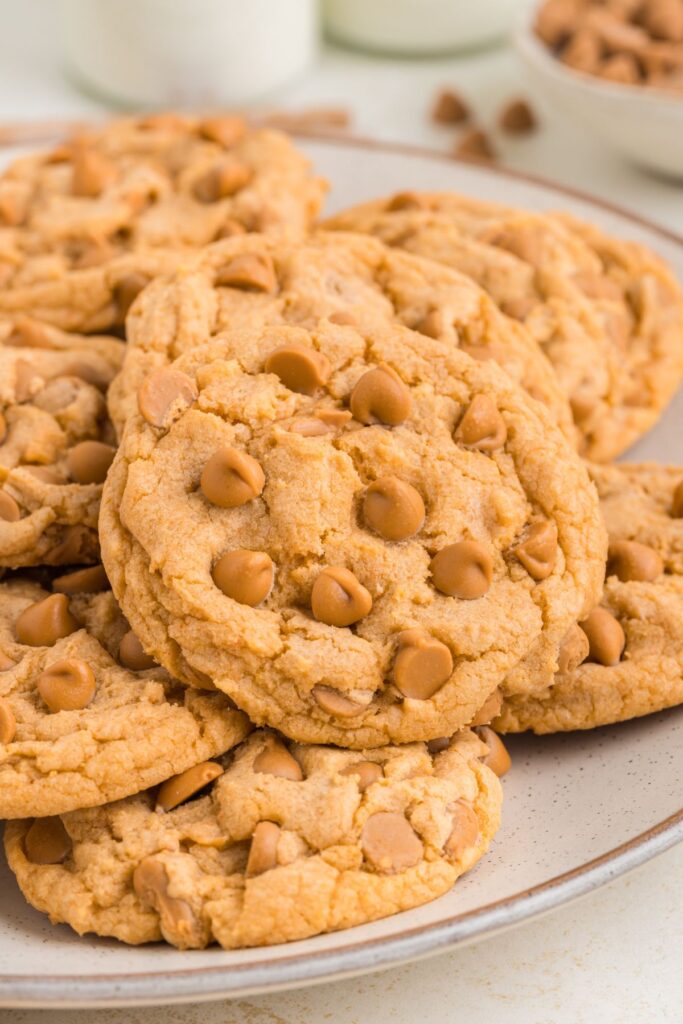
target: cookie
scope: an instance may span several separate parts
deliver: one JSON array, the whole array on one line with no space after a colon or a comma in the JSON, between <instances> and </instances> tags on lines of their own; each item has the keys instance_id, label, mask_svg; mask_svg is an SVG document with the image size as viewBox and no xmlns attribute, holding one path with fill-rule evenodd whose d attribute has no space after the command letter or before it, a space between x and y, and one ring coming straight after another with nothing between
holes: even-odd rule
<instances>
[{"instance_id":1,"label":"cookie","mask_svg":"<svg viewBox=\"0 0 683 1024\"><path fill-rule=\"evenodd\" d=\"M16 160L0 178L0 310L27 311L64 328L86 330L110 328L126 297L124 283L129 291L135 276L151 274L171 251L198 248L217 238L252 231L298 236L305 234L317 214L325 192L324 181L311 175L309 163L287 136L275 130L249 129L239 117L195 118L165 115L115 120L53 149ZM106 284L112 285L113 295L103 296ZM131 261L131 253L147 257Z\"/></svg>"},{"instance_id":2,"label":"cookie","mask_svg":"<svg viewBox=\"0 0 683 1024\"><path fill-rule=\"evenodd\" d=\"M406 194L376 201L343 212L327 223L326 228L367 231L386 243L434 259L471 275L488 291L505 313L522 321L545 352L572 407L582 454L595 461L608 461L626 449L655 424L683 377L683 293L665 263L644 247L618 241L572 217L518 211L449 194Z\"/></svg>"},{"instance_id":3,"label":"cookie","mask_svg":"<svg viewBox=\"0 0 683 1024\"><path fill-rule=\"evenodd\" d=\"M130 417L105 487L100 523L103 560L118 601L146 649L175 676L190 684L207 676L259 724L269 724L299 742L329 742L356 748L437 737L467 724L509 673L517 690L535 686L543 673L552 678L558 646L570 624L597 601L604 568L605 539L596 496L583 466L540 404L529 399L493 361L478 362L451 345L394 324L360 328L323 319L315 329L280 325L232 331L146 377L139 393L140 414Z\"/></svg>"},{"instance_id":4,"label":"cookie","mask_svg":"<svg viewBox=\"0 0 683 1024\"><path fill-rule=\"evenodd\" d=\"M508 698L494 726L503 731L533 730L538 733L594 728L654 712L683 703L683 469L652 464L624 465L609 467L591 466L609 533L610 543L603 600L584 622L569 632L560 661L563 667L546 693L534 698Z\"/></svg>"},{"instance_id":5,"label":"cookie","mask_svg":"<svg viewBox=\"0 0 683 1024\"><path fill-rule=\"evenodd\" d=\"M111 592L75 592L80 588L101 588L107 585L101 567L58 577L52 595L31 581L19 580L0 584L0 818L45 817L122 798L193 766L198 761L219 755L244 738L250 728L246 719L223 695L184 688L146 658L117 607Z\"/></svg>"},{"instance_id":6,"label":"cookie","mask_svg":"<svg viewBox=\"0 0 683 1024\"><path fill-rule=\"evenodd\" d=\"M128 414L135 410L137 390L146 374L226 329L244 325L288 324L314 328L321 318L330 318L340 323L384 321L401 323L464 349L479 360L494 358L535 397L548 406L554 418L569 436L574 436L570 412L551 368L527 330L501 316L495 306L472 281L450 269L386 247L370 237L329 233L322 233L299 244L255 236L232 239L207 248L199 258L170 280L157 280L134 305L127 321L128 348L125 367L110 393L110 412L119 431Z\"/></svg>"},{"instance_id":7,"label":"cookie","mask_svg":"<svg viewBox=\"0 0 683 1024\"><path fill-rule=\"evenodd\" d=\"M501 787L498 778L484 762L489 748L470 730L456 736L434 755L422 744L351 752L323 746L289 746L276 733L255 732L231 755L200 767L161 787L107 806L41 821L15 821L5 825L5 846L9 863L27 900L55 923L65 922L78 932L112 936L133 945L162 939L184 950L218 943L226 949L277 944L359 925L417 906L444 894L485 852L500 823Z\"/></svg>"},{"instance_id":8,"label":"cookie","mask_svg":"<svg viewBox=\"0 0 683 1024\"><path fill-rule=\"evenodd\" d=\"M0 568L92 562L98 557L97 521L103 480L114 453L115 436L107 415L105 396L108 385L122 363L124 345L115 338L69 335L24 316L0 322Z\"/></svg>"}]
</instances>

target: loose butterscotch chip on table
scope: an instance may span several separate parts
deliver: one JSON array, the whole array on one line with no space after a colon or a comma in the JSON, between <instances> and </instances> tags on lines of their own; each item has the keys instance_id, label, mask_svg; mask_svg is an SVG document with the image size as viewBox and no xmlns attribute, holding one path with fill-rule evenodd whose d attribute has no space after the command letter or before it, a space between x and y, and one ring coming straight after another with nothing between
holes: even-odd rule
<instances>
[{"instance_id":1,"label":"loose butterscotch chip on table","mask_svg":"<svg viewBox=\"0 0 683 1024\"><path fill-rule=\"evenodd\" d=\"M447 739L434 754L422 743L354 751L331 746L292 744L275 732L259 729L226 756L196 765L161 785L117 802L55 818L6 822L5 843L9 862L27 899L56 922L135 944L163 939L180 949L201 948L217 942L226 949L287 942L372 921L421 904L444 893L485 854L499 825L502 793L499 780L486 762L490 755L489 739L467 729ZM113 890L118 894L114 906L104 895Z\"/></svg>"}]
</instances>

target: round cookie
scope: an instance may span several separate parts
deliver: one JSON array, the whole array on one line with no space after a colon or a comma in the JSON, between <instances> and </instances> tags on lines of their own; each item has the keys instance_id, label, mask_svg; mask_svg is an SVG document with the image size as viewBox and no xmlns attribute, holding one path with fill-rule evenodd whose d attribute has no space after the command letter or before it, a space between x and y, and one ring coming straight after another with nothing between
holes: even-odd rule
<instances>
[{"instance_id":1,"label":"round cookie","mask_svg":"<svg viewBox=\"0 0 683 1024\"><path fill-rule=\"evenodd\" d=\"M115 436L107 415L105 395L109 383L121 365L125 345L114 338L70 335L26 317L0 322L0 567L13 568L44 564L55 565L94 561L98 555L97 520L103 480L114 453Z\"/></svg>"},{"instance_id":2,"label":"round cookie","mask_svg":"<svg viewBox=\"0 0 683 1024\"><path fill-rule=\"evenodd\" d=\"M504 312L524 322L553 365L574 414L582 455L597 461L607 461L620 453L654 425L675 391L683 374L683 293L665 263L644 247L611 239L596 228L569 217L519 211L446 193L408 193L355 207L332 218L326 228L366 231L392 245L439 261L471 275L489 292Z\"/></svg>"},{"instance_id":3,"label":"round cookie","mask_svg":"<svg viewBox=\"0 0 683 1024\"><path fill-rule=\"evenodd\" d=\"M145 376L210 338L235 327L281 324L314 328L321 319L330 319L339 324L397 322L461 348L479 360L495 359L517 381L546 406L567 436L574 437L570 410L549 364L523 326L503 317L481 289L468 278L448 268L387 247L367 236L328 233L318 234L299 244L254 235L214 244L170 280L156 280L135 303L127 320L128 349L124 368L111 389L109 402L112 418L118 431L135 406L137 390Z\"/></svg>"},{"instance_id":4,"label":"round cookie","mask_svg":"<svg viewBox=\"0 0 683 1024\"><path fill-rule=\"evenodd\" d=\"M148 376L138 394L142 414L131 417L105 487L100 523L103 559L118 601L147 650L176 677L193 684L208 676L259 724L269 724L300 742L332 742L352 748L430 739L467 725L498 685L512 675L514 690L543 686L553 675L558 645L571 624L596 602L603 577L605 538L595 493L580 462L540 404L532 401L492 362L477 362L455 347L397 325L357 328L326 321L313 330L289 326L235 330Z\"/></svg>"},{"instance_id":5,"label":"round cookie","mask_svg":"<svg viewBox=\"0 0 683 1024\"><path fill-rule=\"evenodd\" d=\"M311 175L309 162L283 133L266 129L249 129L241 119L233 116L201 118L159 115L123 118L73 138L56 148L16 160L0 178L0 310L29 311L59 326L90 331L119 323L136 277L160 272L173 251L193 249L221 237L248 231L304 235L317 214L325 192L325 183ZM131 254L145 256L129 262L128 275L121 258Z\"/></svg>"},{"instance_id":6,"label":"round cookie","mask_svg":"<svg viewBox=\"0 0 683 1024\"><path fill-rule=\"evenodd\" d=\"M73 594L75 587L106 587L106 579L96 580L92 569L74 579L75 573L57 579L53 595L32 582L18 579L0 585L0 818L43 817L120 799L223 752L243 739L251 726L222 694L186 689L174 681L137 646L110 592Z\"/></svg>"},{"instance_id":7,"label":"round cookie","mask_svg":"<svg viewBox=\"0 0 683 1024\"><path fill-rule=\"evenodd\" d=\"M488 747L469 730L457 735L433 756L424 744L352 752L321 746L289 746L277 734L258 731L233 753L172 784L110 805L40 822L10 822L5 829L5 847L10 865L27 900L54 922L66 922L80 934L91 932L133 944L163 940L184 950L218 943L226 949L276 944L355 926L425 903L443 894L485 853L500 823L501 787L496 775L483 763ZM218 774L209 793L200 796L196 789Z\"/></svg>"},{"instance_id":8,"label":"round cookie","mask_svg":"<svg viewBox=\"0 0 683 1024\"><path fill-rule=\"evenodd\" d=\"M559 662L564 666L545 693L531 697L507 697L494 727L506 732L530 729L538 733L594 728L683 704L683 469L652 464L626 464L609 467L593 466L589 470L597 486L610 540L605 591L599 607L569 633Z\"/></svg>"}]
</instances>

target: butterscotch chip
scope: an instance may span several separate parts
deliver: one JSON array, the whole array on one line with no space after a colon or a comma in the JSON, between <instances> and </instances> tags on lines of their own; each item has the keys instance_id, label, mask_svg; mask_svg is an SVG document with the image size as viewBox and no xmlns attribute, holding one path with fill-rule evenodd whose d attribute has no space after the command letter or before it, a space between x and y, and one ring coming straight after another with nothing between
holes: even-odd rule
<instances>
[{"instance_id":1,"label":"butterscotch chip","mask_svg":"<svg viewBox=\"0 0 683 1024\"><path fill-rule=\"evenodd\" d=\"M611 56L602 62L597 69L597 73L600 77L608 80L625 84L637 84L642 78L639 64L635 57L631 54L624 53Z\"/></svg>"},{"instance_id":2,"label":"butterscotch chip","mask_svg":"<svg viewBox=\"0 0 683 1024\"><path fill-rule=\"evenodd\" d=\"M59 471L49 466L31 465L29 466L21 467L32 476L45 483L53 485L60 485L65 482L64 477Z\"/></svg>"},{"instance_id":3,"label":"butterscotch chip","mask_svg":"<svg viewBox=\"0 0 683 1024\"><path fill-rule=\"evenodd\" d=\"M0 445L6 439L7 433L7 424L6 417L0 411Z\"/></svg>"},{"instance_id":4,"label":"butterscotch chip","mask_svg":"<svg viewBox=\"0 0 683 1024\"><path fill-rule=\"evenodd\" d=\"M265 475L259 463L247 453L227 446L215 452L207 462L201 474L200 486L205 497L211 504L224 508L234 508L245 504L260 495L265 485Z\"/></svg>"},{"instance_id":5,"label":"butterscotch chip","mask_svg":"<svg viewBox=\"0 0 683 1024\"><path fill-rule=\"evenodd\" d=\"M293 421L288 428L292 432L305 437L311 437L322 436L334 432L334 427L325 423L316 417L303 417Z\"/></svg>"},{"instance_id":6,"label":"butterscotch chip","mask_svg":"<svg viewBox=\"0 0 683 1024\"><path fill-rule=\"evenodd\" d=\"M82 442L70 449L67 455L67 465L71 478L81 484L96 484L103 483L116 452L115 448L110 445L95 440L90 440Z\"/></svg>"},{"instance_id":7,"label":"butterscotch chip","mask_svg":"<svg viewBox=\"0 0 683 1024\"><path fill-rule=\"evenodd\" d=\"M499 777L502 777L509 769L511 765L511 759L507 750L499 735L487 725L479 727L475 730L481 739L488 747L488 753L481 759L484 764Z\"/></svg>"},{"instance_id":8,"label":"butterscotch chip","mask_svg":"<svg viewBox=\"0 0 683 1024\"><path fill-rule=\"evenodd\" d=\"M159 789L156 798L156 808L166 812L170 811L195 795L223 773L223 767L215 761L208 761L194 766L164 782Z\"/></svg>"},{"instance_id":9,"label":"butterscotch chip","mask_svg":"<svg viewBox=\"0 0 683 1024\"><path fill-rule=\"evenodd\" d=\"M53 581L53 590L70 596L81 593L98 593L110 589L110 585L102 564L70 572L57 577Z\"/></svg>"},{"instance_id":10,"label":"butterscotch chip","mask_svg":"<svg viewBox=\"0 0 683 1024\"><path fill-rule=\"evenodd\" d=\"M137 272L133 272L122 277L115 285L113 289L113 298L118 311L118 317L121 323L123 323L133 303L138 296L149 283L150 279L147 275Z\"/></svg>"},{"instance_id":11,"label":"butterscotch chip","mask_svg":"<svg viewBox=\"0 0 683 1024\"><path fill-rule=\"evenodd\" d=\"M18 347L40 348L49 346L49 339L46 325L32 317L21 315L17 315L10 336L6 339L5 344Z\"/></svg>"},{"instance_id":12,"label":"butterscotch chip","mask_svg":"<svg viewBox=\"0 0 683 1024\"><path fill-rule=\"evenodd\" d=\"M460 95L449 89L442 89L434 101L432 112L432 119L439 124L458 124L468 120L470 116L470 108Z\"/></svg>"},{"instance_id":13,"label":"butterscotch chip","mask_svg":"<svg viewBox=\"0 0 683 1024\"><path fill-rule=\"evenodd\" d=\"M4 490L0 490L0 519L9 522L17 522L21 517L21 511L19 506L15 499Z\"/></svg>"},{"instance_id":14,"label":"butterscotch chip","mask_svg":"<svg viewBox=\"0 0 683 1024\"><path fill-rule=\"evenodd\" d=\"M95 696L96 684L95 677L91 667L85 662L79 659L66 659L53 663L39 676L36 685L41 697L51 712L70 711L79 710L87 707Z\"/></svg>"},{"instance_id":15,"label":"butterscotch chip","mask_svg":"<svg viewBox=\"0 0 683 1024\"><path fill-rule=\"evenodd\" d=\"M4 672L14 667L16 663L14 659L10 658L10 657L0 650L0 672Z\"/></svg>"},{"instance_id":16,"label":"butterscotch chip","mask_svg":"<svg viewBox=\"0 0 683 1024\"><path fill-rule=\"evenodd\" d=\"M215 165L196 181L194 188L194 195L201 203L213 203L230 196L246 186L252 176L249 168L233 159L226 159Z\"/></svg>"},{"instance_id":17,"label":"butterscotch chip","mask_svg":"<svg viewBox=\"0 0 683 1024\"><path fill-rule=\"evenodd\" d=\"M571 0L548 0L539 6L534 26L536 34L549 46L554 49L558 47L565 42L576 28L577 14L576 4Z\"/></svg>"},{"instance_id":18,"label":"butterscotch chip","mask_svg":"<svg viewBox=\"0 0 683 1024\"><path fill-rule=\"evenodd\" d=\"M234 218L227 218L222 224L215 236L216 241L244 235L248 232L244 225Z\"/></svg>"},{"instance_id":19,"label":"butterscotch chip","mask_svg":"<svg viewBox=\"0 0 683 1024\"><path fill-rule=\"evenodd\" d=\"M675 43L683 42L683 6L676 0L647 0L640 14L640 19L644 27L653 38Z\"/></svg>"},{"instance_id":20,"label":"butterscotch chip","mask_svg":"<svg viewBox=\"0 0 683 1024\"><path fill-rule=\"evenodd\" d=\"M675 518L683 518L683 480L676 487L674 491L671 506L671 516Z\"/></svg>"},{"instance_id":21,"label":"butterscotch chip","mask_svg":"<svg viewBox=\"0 0 683 1024\"><path fill-rule=\"evenodd\" d=\"M534 112L530 104L525 99L512 99L504 106L499 115L499 124L501 129L510 134L526 134L531 132L535 129L537 124Z\"/></svg>"},{"instance_id":22,"label":"butterscotch chip","mask_svg":"<svg viewBox=\"0 0 683 1024\"><path fill-rule=\"evenodd\" d=\"M153 658L145 652L138 638L131 629L122 636L118 650L118 657L121 664L133 671L145 671L152 668L157 664Z\"/></svg>"},{"instance_id":23,"label":"butterscotch chip","mask_svg":"<svg viewBox=\"0 0 683 1024\"><path fill-rule=\"evenodd\" d=\"M271 257L266 255L247 254L238 256L231 260L216 273L216 285L264 293L274 293L279 289L275 267Z\"/></svg>"},{"instance_id":24,"label":"butterscotch chip","mask_svg":"<svg viewBox=\"0 0 683 1024\"><path fill-rule=\"evenodd\" d=\"M312 745L296 747L306 777L293 781L285 775L265 776L256 769L255 758L275 735L258 730L221 763L225 770L204 795L160 814L153 789L95 809L72 812L67 818L72 852L66 865L40 868L26 859L25 842L30 820L6 823L5 840L9 862L26 897L56 920L137 944L163 939L179 948L199 948L218 942L225 948L265 946L310 936L313 931L343 929L419 905L450 890L458 877L480 860L500 823L501 787L493 773L478 761L482 743L468 730L453 737L450 754L432 761L423 742L372 750L372 762L339 747ZM90 899L79 900L86 878ZM104 896L116 892L114 904Z\"/></svg>"},{"instance_id":25,"label":"butterscotch chip","mask_svg":"<svg viewBox=\"0 0 683 1024\"><path fill-rule=\"evenodd\" d=\"M603 55L603 46L599 36L592 28L580 28L572 37L560 54L560 58L564 63L577 70L589 73L595 73L599 68Z\"/></svg>"},{"instance_id":26,"label":"butterscotch chip","mask_svg":"<svg viewBox=\"0 0 683 1024\"><path fill-rule=\"evenodd\" d=\"M368 761L358 761L341 770L340 774L347 776L352 776L356 777L359 791L363 792L372 785L383 777L383 769L379 763Z\"/></svg>"},{"instance_id":27,"label":"butterscotch chip","mask_svg":"<svg viewBox=\"0 0 683 1024\"><path fill-rule=\"evenodd\" d=\"M514 554L534 580L540 581L548 577L554 570L557 558L558 539L557 528L554 523L546 520L537 522L531 525L526 532L522 540L511 549Z\"/></svg>"},{"instance_id":28,"label":"butterscotch chip","mask_svg":"<svg viewBox=\"0 0 683 1024\"><path fill-rule=\"evenodd\" d=\"M97 198L112 182L116 176L116 170L113 164L98 151L79 146L75 150L73 156L73 169L72 188L74 195L89 198Z\"/></svg>"},{"instance_id":29,"label":"butterscotch chip","mask_svg":"<svg viewBox=\"0 0 683 1024\"><path fill-rule=\"evenodd\" d=\"M635 541L623 540L612 540L609 546L607 566L607 576L614 574L623 582L634 581L651 581L657 578L664 570L664 564L662 558L657 551L647 545Z\"/></svg>"},{"instance_id":30,"label":"butterscotch chip","mask_svg":"<svg viewBox=\"0 0 683 1024\"><path fill-rule=\"evenodd\" d=\"M0 743L7 745L12 742L16 734L16 718L8 702L4 698L0 697Z\"/></svg>"},{"instance_id":31,"label":"butterscotch chip","mask_svg":"<svg viewBox=\"0 0 683 1024\"><path fill-rule=\"evenodd\" d=\"M390 212L423 209L426 205L423 197L415 192L406 191L395 194L386 204L386 210Z\"/></svg>"},{"instance_id":32,"label":"butterscotch chip","mask_svg":"<svg viewBox=\"0 0 683 1024\"><path fill-rule=\"evenodd\" d=\"M239 549L225 554L213 565L212 574L215 583L225 595L240 603L254 607L262 603L271 591L274 578L274 566L270 557L265 553Z\"/></svg>"},{"instance_id":33,"label":"butterscotch chip","mask_svg":"<svg viewBox=\"0 0 683 1024\"><path fill-rule=\"evenodd\" d=\"M267 774L297 782L303 780L303 773L300 765L283 744L275 740L268 742L254 760L253 765L253 772Z\"/></svg>"},{"instance_id":34,"label":"butterscotch chip","mask_svg":"<svg viewBox=\"0 0 683 1024\"><path fill-rule=\"evenodd\" d=\"M277 852L281 831L278 825L269 821L263 821L258 823L254 831L248 857L246 868L246 877L253 877L274 869L277 865Z\"/></svg>"},{"instance_id":35,"label":"butterscotch chip","mask_svg":"<svg viewBox=\"0 0 683 1024\"><path fill-rule=\"evenodd\" d=\"M265 371L277 375L284 385L292 391L310 396L324 385L329 376L330 370L330 363L323 354L299 345L285 345L278 348L269 355L265 363Z\"/></svg>"},{"instance_id":36,"label":"butterscotch chip","mask_svg":"<svg viewBox=\"0 0 683 1024\"><path fill-rule=\"evenodd\" d=\"M341 310L332 313L328 316L329 322L342 326L357 326L357 320L352 314L346 311Z\"/></svg>"},{"instance_id":37,"label":"butterscotch chip","mask_svg":"<svg viewBox=\"0 0 683 1024\"><path fill-rule=\"evenodd\" d=\"M196 400L198 393L197 385L189 376L173 368L163 368L153 372L146 377L138 392L138 405L141 414L150 425L163 429L168 428L175 418L191 405Z\"/></svg>"},{"instance_id":38,"label":"butterscotch chip","mask_svg":"<svg viewBox=\"0 0 683 1024\"><path fill-rule=\"evenodd\" d=\"M26 832L24 843L25 854L28 861L33 864L42 865L52 865L61 863L70 855L72 848L72 843L60 817L46 817L36 819Z\"/></svg>"},{"instance_id":39,"label":"butterscotch chip","mask_svg":"<svg viewBox=\"0 0 683 1024\"><path fill-rule=\"evenodd\" d=\"M444 853L455 861L461 857L476 844L480 833L479 820L472 806L460 799L453 808L452 829L444 846Z\"/></svg>"},{"instance_id":40,"label":"butterscotch chip","mask_svg":"<svg viewBox=\"0 0 683 1024\"><path fill-rule=\"evenodd\" d=\"M372 607L372 596L351 571L343 567L333 566L323 570L316 579L311 592L311 607L314 617L319 621L333 626L342 627L349 626L368 615Z\"/></svg>"},{"instance_id":41,"label":"butterscotch chip","mask_svg":"<svg viewBox=\"0 0 683 1024\"><path fill-rule=\"evenodd\" d=\"M462 159L488 162L496 159L496 152L487 134L482 129L472 128L464 133L458 141L454 150L454 155Z\"/></svg>"},{"instance_id":42,"label":"butterscotch chip","mask_svg":"<svg viewBox=\"0 0 683 1024\"><path fill-rule=\"evenodd\" d=\"M576 623L570 629L564 639L558 653L558 673L567 673L575 671L589 655L589 643L587 633Z\"/></svg>"},{"instance_id":43,"label":"butterscotch chip","mask_svg":"<svg viewBox=\"0 0 683 1024\"><path fill-rule=\"evenodd\" d=\"M401 693L406 697L418 700L426 700L433 696L447 681L453 672L453 659L449 648L440 641L416 629L402 631L399 637L398 649L393 666L393 681Z\"/></svg>"},{"instance_id":44,"label":"butterscotch chip","mask_svg":"<svg viewBox=\"0 0 683 1024\"><path fill-rule=\"evenodd\" d=\"M60 639L71 634L78 629L78 623L70 612L68 598L63 594L53 594L28 607L20 615L15 624L15 634L19 643L31 646L52 646Z\"/></svg>"},{"instance_id":45,"label":"butterscotch chip","mask_svg":"<svg viewBox=\"0 0 683 1024\"><path fill-rule=\"evenodd\" d=\"M471 726L487 725L500 713L503 695L501 689L497 688L487 699L473 718L470 723Z\"/></svg>"},{"instance_id":46,"label":"butterscotch chip","mask_svg":"<svg viewBox=\"0 0 683 1024\"><path fill-rule=\"evenodd\" d=\"M425 509L422 497L413 486L395 476L385 476L373 482L366 490L363 501L363 518L368 527L387 540L396 541L404 540L418 533L424 523Z\"/></svg>"},{"instance_id":47,"label":"butterscotch chip","mask_svg":"<svg viewBox=\"0 0 683 1024\"><path fill-rule=\"evenodd\" d=\"M365 706L345 696L334 688L319 684L313 688L312 695L319 707L328 714L338 718L354 718L365 710Z\"/></svg>"},{"instance_id":48,"label":"butterscotch chip","mask_svg":"<svg viewBox=\"0 0 683 1024\"><path fill-rule=\"evenodd\" d=\"M579 624L586 635L589 643L589 656L591 660L607 666L617 665L620 660L626 644L625 632L618 620L605 608L597 607Z\"/></svg>"},{"instance_id":49,"label":"butterscotch chip","mask_svg":"<svg viewBox=\"0 0 683 1024\"><path fill-rule=\"evenodd\" d=\"M363 424L379 423L391 426L397 426L404 422L410 414L411 408L410 392L396 371L387 364L383 363L373 369L368 371L359 379L350 396L350 408L354 418Z\"/></svg>"},{"instance_id":50,"label":"butterscotch chip","mask_svg":"<svg viewBox=\"0 0 683 1024\"><path fill-rule=\"evenodd\" d=\"M229 148L241 140L246 132L246 123L242 117L230 115L223 115L203 119L198 126L199 134L210 141L218 143L225 148Z\"/></svg>"},{"instance_id":51,"label":"butterscotch chip","mask_svg":"<svg viewBox=\"0 0 683 1024\"><path fill-rule=\"evenodd\" d=\"M394 812L380 812L371 816L364 826L361 838L361 846L366 859L377 872L384 874L393 874L405 871L419 863L423 856L424 850L421 842L404 815Z\"/></svg>"},{"instance_id":52,"label":"butterscotch chip","mask_svg":"<svg viewBox=\"0 0 683 1024\"><path fill-rule=\"evenodd\" d=\"M427 747L429 754L433 757L449 748L451 739L450 737L439 737L429 741L428 740Z\"/></svg>"},{"instance_id":53,"label":"butterscotch chip","mask_svg":"<svg viewBox=\"0 0 683 1024\"><path fill-rule=\"evenodd\" d=\"M169 877L165 866L158 858L151 856L142 861L136 868L132 877L132 886L135 893L142 902L154 908L159 915L164 933L173 935L180 949L196 944L196 936L200 929L190 904L185 900L174 897L169 893Z\"/></svg>"},{"instance_id":54,"label":"butterscotch chip","mask_svg":"<svg viewBox=\"0 0 683 1024\"><path fill-rule=\"evenodd\" d=\"M470 600L481 597L489 590L493 573L493 562L490 554L482 544L476 541L467 540L453 544L441 549L430 562L430 570L434 586L443 593L449 596Z\"/></svg>"},{"instance_id":55,"label":"butterscotch chip","mask_svg":"<svg viewBox=\"0 0 683 1024\"><path fill-rule=\"evenodd\" d=\"M455 440L467 447L486 452L494 451L503 446L507 437L507 430L503 419L492 396L483 394L477 394L465 411L454 433Z\"/></svg>"}]
</instances>

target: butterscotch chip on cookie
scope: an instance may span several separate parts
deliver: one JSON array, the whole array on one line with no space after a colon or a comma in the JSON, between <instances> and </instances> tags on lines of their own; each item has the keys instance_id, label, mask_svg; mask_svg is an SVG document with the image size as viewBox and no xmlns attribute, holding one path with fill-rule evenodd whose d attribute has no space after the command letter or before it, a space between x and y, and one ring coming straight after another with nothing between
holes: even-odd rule
<instances>
[{"instance_id":1,"label":"butterscotch chip on cookie","mask_svg":"<svg viewBox=\"0 0 683 1024\"><path fill-rule=\"evenodd\" d=\"M353 752L332 747L290 745L276 733L258 730L231 755L202 766L161 787L106 806L45 820L7 823L4 846L25 898L54 922L66 922L78 932L112 936L131 944L163 940L180 948L201 948L213 943L230 948L277 944L358 925L423 904L445 893L485 853L499 825L502 792L495 773L483 763L489 748L470 730L456 735L432 756L423 743Z\"/></svg>"},{"instance_id":2,"label":"butterscotch chip on cookie","mask_svg":"<svg viewBox=\"0 0 683 1024\"><path fill-rule=\"evenodd\" d=\"M597 601L604 567L605 540L596 497L585 470L540 403L530 400L493 361L475 361L448 341L431 338L396 324L359 327L322 318L315 329L282 325L227 331L221 338L190 350L163 372L179 385L175 396L163 377L163 405L171 411L161 425L145 384L139 414L131 416L106 484L100 524L103 559L115 593L143 646L177 677L191 684L207 676L259 724L267 723L300 742L331 742L356 748L437 737L466 725L505 679L517 690L545 684L553 672L557 646L572 622Z\"/></svg>"},{"instance_id":3,"label":"butterscotch chip on cookie","mask_svg":"<svg viewBox=\"0 0 683 1024\"><path fill-rule=\"evenodd\" d=\"M569 632L561 648L557 675L545 694L532 697L514 697L506 699L494 726L504 732L531 729L538 733L592 728L644 715L683 703L683 501L683 468L648 464L622 464L609 467L593 466L589 469L598 489L610 539L603 600L587 617Z\"/></svg>"},{"instance_id":4,"label":"butterscotch chip on cookie","mask_svg":"<svg viewBox=\"0 0 683 1024\"><path fill-rule=\"evenodd\" d=\"M98 556L97 522L102 483L114 454L115 436L107 414L105 394L123 359L124 344L114 338L73 336L23 316L0 322L0 567L13 568L44 564L54 565L93 562Z\"/></svg>"},{"instance_id":5,"label":"butterscotch chip on cookie","mask_svg":"<svg viewBox=\"0 0 683 1024\"><path fill-rule=\"evenodd\" d=\"M151 661L141 664L130 661L129 629L110 592L91 592L92 580L73 580L51 594L34 583L19 579L0 584L0 818L44 817L121 798L192 767L196 762L222 754L246 735L250 724L222 694L183 688Z\"/></svg>"},{"instance_id":6,"label":"butterscotch chip on cookie","mask_svg":"<svg viewBox=\"0 0 683 1024\"><path fill-rule=\"evenodd\" d=\"M16 160L0 178L0 269L0 310L29 312L64 328L92 331L121 323L136 284L173 267L174 257L222 237L252 231L303 236L315 218L326 190L323 181L311 175L309 162L282 132L250 129L237 117L189 118L191 117L121 118L71 140L58 149Z\"/></svg>"},{"instance_id":7,"label":"butterscotch chip on cookie","mask_svg":"<svg viewBox=\"0 0 683 1024\"><path fill-rule=\"evenodd\" d=\"M444 266L386 247L371 237L326 232L299 243L247 235L210 246L175 276L155 281L138 300L127 320L128 348L124 369L110 392L109 407L119 432L131 411L135 411L137 392L147 374L225 330L244 325L285 324L313 328L324 318L346 327L366 321L397 322L460 347L480 360L495 359L536 398L547 405L568 436L573 432L569 408L548 362L523 326L503 318L488 297L469 279ZM311 366L306 372L314 382L322 368Z\"/></svg>"},{"instance_id":8,"label":"butterscotch chip on cookie","mask_svg":"<svg viewBox=\"0 0 683 1024\"><path fill-rule=\"evenodd\" d=\"M366 231L388 244L428 257L471 275L508 315L524 323L553 366L562 391L570 401L581 453L595 461L609 461L653 426L677 388L683 374L683 292L665 263L644 247L614 239L594 227L565 216L520 211L447 193L419 193L412 207L396 209L392 199L377 200L338 214L324 226L334 229Z\"/></svg>"}]
</instances>

